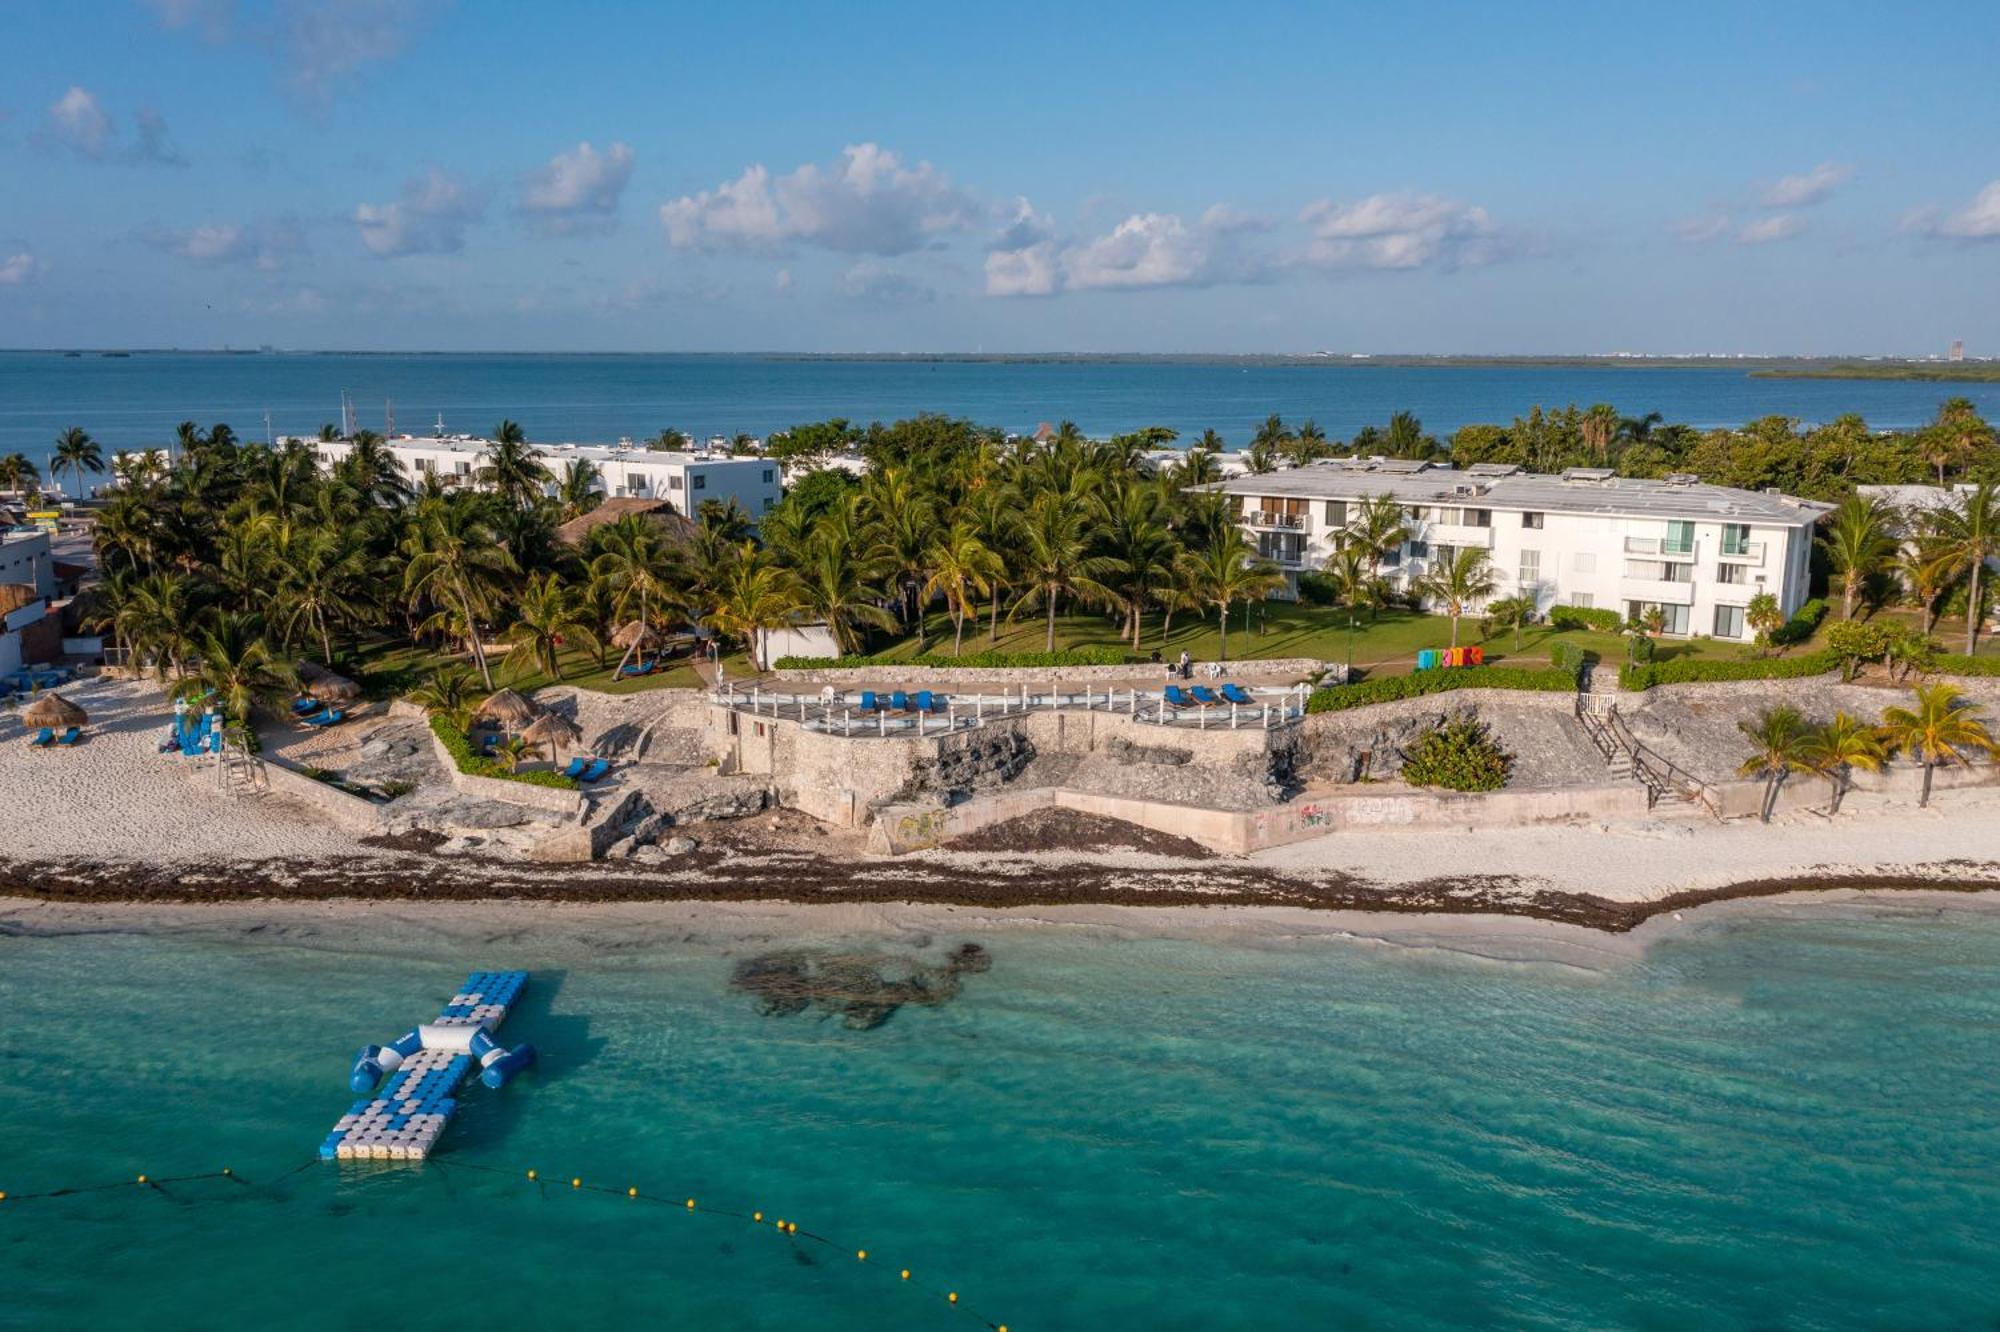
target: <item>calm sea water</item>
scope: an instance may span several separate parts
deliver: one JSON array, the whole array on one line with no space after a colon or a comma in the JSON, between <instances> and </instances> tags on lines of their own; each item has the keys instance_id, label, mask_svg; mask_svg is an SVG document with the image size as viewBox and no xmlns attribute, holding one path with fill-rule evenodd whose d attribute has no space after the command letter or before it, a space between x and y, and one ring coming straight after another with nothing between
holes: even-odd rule
<instances>
[{"instance_id":1,"label":"calm sea water","mask_svg":"<svg viewBox=\"0 0 2000 1332\"><path fill-rule=\"evenodd\" d=\"M1469 422L1505 422L1533 407L1610 402L1632 415L1658 410L1670 421L1724 426L1778 412L1817 423L1851 411L1884 428L1923 422L1949 395L1969 396L1989 416L2000 415L2000 385L1753 379L1733 369L1264 367L1199 364L888 362L805 361L751 356L225 355L135 354L126 358L0 352L0 451L45 455L59 429L79 424L112 448L163 442L179 420L228 421L243 438L263 438L267 412L274 434L309 433L339 417L341 392L352 393L361 425L380 430L391 399L398 430L427 433L440 414L451 431L481 433L502 417L513 417L535 440L595 442L647 437L670 425L701 437L745 431L760 435L794 424L839 416L862 422L937 410L1020 431L1066 418L1099 436L1159 423L1192 435L1212 426L1239 446L1271 411L1293 422L1310 416L1336 438L1408 408L1441 434Z\"/></svg>"},{"instance_id":2,"label":"calm sea water","mask_svg":"<svg viewBox=\"0 0 2000 1332\"><path fill-rule=\"evenodd\" d=\"M533 965L538 981L506 1032L542 1046L544 1068L501 1094L475 1088L436 1163L367 1173L317 1164L271 1188L211 1182L0 1205L0 1327L426 1328L484 1319L524 1328L656 1323L705 1328L1016 1328L1991 1328L2000 1317L2000 917L1910 910L1860 920L1772 911L1712 921L1603 972L1331 940L1272 947L1007 930L983 936L995 964L946 1007L904 1010L873 1032L807 1016L765 1017L726 984L742 945L545 919L468 947L403 918L336 931L0 939L0 1185L12 1190L230 1167L261 1181L303 1161L345 1102L346 1057L357 1044L402 1032L474 965ZM770 1229L524 1180L524 1168L792 1218L841 1242L839 1250L781 1240Z\"/></svg>"}]
</instances>

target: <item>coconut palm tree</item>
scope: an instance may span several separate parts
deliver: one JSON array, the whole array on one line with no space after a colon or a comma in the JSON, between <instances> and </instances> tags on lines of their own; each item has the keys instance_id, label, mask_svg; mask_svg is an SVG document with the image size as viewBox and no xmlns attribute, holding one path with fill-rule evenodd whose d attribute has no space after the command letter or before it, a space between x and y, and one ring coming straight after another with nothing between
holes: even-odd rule
<instances>
[{"instance_id":1,"label":"coconut palm tree","mask_svg":"<svg viewBox=\"0 0 2000 1332\"><path fill-rule=\"evenodd\" d=\"M1325 563L1324 571L1339 605L1346 610L1348 622L1346 666L1350 675L1353 663L1353 647L1358 611L1363 608L1373 609L1381 602L1383 589L1381 580L1370 568L1367 552L1358 541L1338 544Z\"/></svg>"},{"instance_id":2,"label":"coconut palm tree","mask_svg":"<svg viewBox=\"0 0 2000 1332\"><path fill-rule=\"evenodd\" d=\"M931 574L920 594L925 602L936 596L943 596L954 627L954 657L962 655L963 632L967 618L974 613L974 598L988 596L1004 569L997 556L982 543L969 524L961 522L940 537L927 553L926 562Z\"/></svg>"},{"instance_id":3,"label":"coconut palm tree","mask_svg":"<svg viewBox=\"0 0 2000 1332\"><path fill-rule=\"evenodd\" d=\"M1009 616L1026 606L1037 605L1046 613L1045 651L1055 651L1055 621L1062 600L1091 605L1107 605L1116 603L1116 594L1102 581L1122 570L1117 559L1092 553L1082 505L1065 493L1051 490L1039 494L1027 509L1014 577L1020 590Z\"/></svg>"},{"instance_id":4,"label":"coconut palm tree","mask_svg":"<svg viewBox=\"0 0 2000 1332\"><path fill-rule=\"evenodd\" d=\"M529 576L516 608L516 618L506 631L505 640L512 645L508 665L516 680L536 669L560 682L564 679L559 653L565 646L580 645L599 651L599 640L585 610L579 590L568 585L552 570Z\"/></svg>"},{"instance_id":5,"label":"coconut palm tree","mask_svg":"<svg viewBox=\"0 0 2000 1332\"><path fill-rule=\"evenodd\" d=\"M299 684L295 670L263 635L261 620L255 615L224 610L215 612L199 639L199 668L175 689L176 696L186 698L212 694L220 703L225 716L240 725L248 725L253 708L296 694Z\"/></svg>"},{"instance_id":6,"label":"coconut palm tree","mask_svg":"<svg viewBox=\"0 0 2000 1332\"><path fill-rule=\"evenodd\" d=\"M1983 720L1973 714L1973 704L1957 687L1943 682L1912 687L1916 702L1915 708L1891 707L1883 712L1882 735L1890 748L1920 761L1924 770L1920 807L1928 807L1935 768L1941 764L1969 765L1974 754L1996 755L2000 749Z\"/></svg>"},{"instance_id":7,"label":"coconut palm tree","mask_svg":"<svg viewBox=\"0 0 2000 1332\"><path fill-rule=\"evenodd\" d=\"M1437 439L1424 433L1420 419L1407 410L1394 413L1382 437L1382 451L1392 458L1420 460L1435 457L1438 451Z\"/></svg>"},{"instance_id":8,"label":"coconut palm tree","mask_svg":"<svg viewBox=\"0 0 2000 1332\"><path fill-rule=\"evenodd\" d=\"M1125 616L1121 637L1129 637L1135 652L1139 648L1144 610L1153 602L1153 587L1166 579L1180 550L1164 520L1159 491L1130 475L1099 496L1100 536L1106 553L1122 566L1116 585Z\"/></svg>"},{"instance_id":9,"label":"coconut palm tree","mask_svg":"<svg viewBox=\"0 0 2000 1332\"><path fill-rule=\"evenodd\" d=\"M870 556L897 588L899 609L905 625L915 627L919 654L923 649L925 631L920 593L926 581L925 557L931 546L935 512L931 499L919 489L915 479L906 468L892 466L870 472L862 483L860 508L871 545Z\"/></svg>"},{"instance_id":10,"label":"coconut palm tree","mask_svg":"<svg viewBox=\"0 0 2000 1332\"><path fill-rule=\"evenodd\" d=\"M874 581L872 567L857 551L854 544L824 529L806 542L802 558L795 568L800 606L827 625L842 655L859 653L862 649L863 626L891 630L898 624L896 618L879 603L884 594Z\"/></svg>"},{"instance_id":11,"label":"coconut palm tree","mask_svg":"<svg viewBox=\"0 0 2000 1332\"><path fill-rule=\"evenodd\" d=\"M1895 559L1894 568L1910 598L1916 602L1922 613L1922 636L1928 636L1937 621L1937 603L1950 581L1950 567L1942 552L1942 544L1937 537L1926 531L1904 546Z\"/></svg>"},{"instance_id":12,"label":"coconut palm tree","mask_svg":"<svg viewBox=\"0 0 2000 1332\"><path fill-rule=\"evenodd\" d=\"M369 571L367 558L354 530L328 526L308 532L277 568L276 602L282 619L284 639L288 647L302 631L318 639L322 661L332 665L331 633L333 625L355 619L362 601L361 586Z\"/></svg>"},{"instance_id":13,"label":"coconut palm tree","mask_svg":"<svg viewBox=\"0 0 2000 1332\"><path fill-rule=\"evenodd\" d=\"M1808 727L1798 710L1788 705L1782 705L1764 711L1755 723L1739 721L1738 728L1753 743L1754 751L1738 768L1740 777L1764 777L1766 785L1760 808L1760 821L1769 824L1779 788L1790 772L1808 769L1807 748Z\"/></svg>"},{"instance_id":14,"label":"coconut palm tree","mask_svg":"<svg viewBox=\"0 0 2000 1332\"><path fill-rule=\"evenodd\" d=\"M1245 460L1248 471L1253 474L1267 474L1276 470L1279 463L1284 460L1292 438L1275 412L1256 430L1246 452Z\"/></svg>"},{"instance_id":15,"label":"coconut palm tree","mask_svg":"<svg viewBox=\"0 0 2000 1332\"><path fill-rule=\"evenodd\" d=\"M192 648L197 585L191 577L170 571L144 575L130 584L128 596L114 607L115 631L123 639L135 661L151 660L163 680L170 672L178 677Z\"/></svg>"},{"instance_id":16,"label":"coconut palm tree","mask_svg":"<svg viewBox=\"0 0 2000 1332\"><path fill-rule=\"evenodd\" d=\"M482 695L476 692L473 676L462 666L448 665L432 670L422 683L407 695L409 700L444 718L456 729L464 730L472 712Z\"/></svg>"},{"instance_id":17,"label":"coconut palm tree","mask_svg":"<svg viewBox=\"0 0 2000 1332\"><path fill-rule=\"evenodd\" d=\"M958 516L994 557L998 566L996 572L989 576L989 643L996 641L1002 593L1007 588L1010 575L1008 554L1017 545L1021 519L1019 497L1009 486L988 483L972 493L960 508Z\"/></svg>"},{"instance_id":18,"label":"coconut palm tree","mask_svg":"<svg viewBox=\"0 0 2000 1332\"><path fill-rule=\"evenodd\" d=\"M408 557L402 593L413 608L424 600L451 612L461 620L480 676L487 690L493 690L493 679L478 627L480 616L491 612L504 585L520 571L513 557L469 504L452 503L427 515L406 537L402 548Z\"/></svg>"},{"instance_id":19,"label":"coconut palm tree","mask_svg":"<svg viewBox=\"0 0 2000 1332\"><path fill-rule=\"evenodd\" d=\"M503 420L494 429L494 439L484 454L476 477L480 483L493 489L516 507L523 507L543 494L550 475L518 425L510 420Z\"/></svg>"},{"instance_id":20,"label":"coconut palm tree","mask_svg":"<svg viewBox=\"0 0 2000 1332\"><path fill-rule=\"evenodd\" d=\"M1219 659L1227 662L1228 612L1232 604L1261 598L1285 585L1284 575L1257 553L1240 531L1232 528L1227 535L1204 549L1182 557L1189 581L1201 604L1214 607L1218 613Z\"/></svg>"},{"instance_id":21,"label":"coconut palm tree","mask_svg":"<svg viewBox=\"0 0 2000 1332\"><path fill-rule=\"evenodd\" d=\"M558 481L555 498L560 507L562 518L566 521L589 512L602 502L601 471L596 464L586 459L577 459L566 464Z\"/></svg>"},{"instance_id":22,"label":"coconut palm tree","mask_svg":"<svg viewBox=\"0 0 2000 1332\"><path fill-rule=\"evenodd\" d=\"M801 597L795 576L750 542L745 542L721 577L709 621L718 632L743 639L750 648L754 665L761 671L766 669L763 644L759 631L779 628L794 622L801 608Z\"/></svg>"},{"instance_id":23,"label":"coconut palm tree","mask_svg":"<svg viewBox=\"0 0 2000 1332\"><path fill-rule=\"evenodd\" d=\"M1489 602L1484 609L1483 635L1489 636L1497 631L1511 631L1515 650L1520 652L1522 645L1522 633L1525 626L1533 622L1536 612L1536 600L1530 595L1516 595Z\"/></svg>"},{"instance_id":24,"label":"coconut palm tree","mask_svg":"<svg viewBox=\"0 0 2000 1332\"><path fill-rule=\"evenodd\" d=\"M1879 771L1888 756L1880 728L1865 723L1844 712L1837 711L1832 721L1809 730L1801 746L1801 757L1808 767L1827 776L1833 786L1828 814L1837 814L1844 796L1851 787L1851 773L1857 769L1870 772Z\"/></svg>"},{"instance_id":25,"label":"coconut palm tree","mask_svg":"<svg viewBox=\"0 0 2000 1332\"><path fill-rule=\"evenodd\" d=\"M28 487L39 482L39 471L31 460L23 453L15 452L0 457L0 489L19 494L25 492Z\"/></svg>"},{"instance_id":26,"label":"coconut palm tree","mask_svg":"<svg viewBox=\"0 0 2000 1332\"><path fill-rule=\"evenodd\" d=\"M674 605L679 597L680 567L676 552L659 523L639 514L625 514L597 531L596 540L599 553L590 565L591 575L607 593L615 618L634 618L650 631L659 613Z\"/></svg>"},{"instance_id":27,"label":"coconut palm tree","mask_svg":"<svg viewBox=\"0 0 2000 1332\"><path fill-rule=\"evenodd\" d=\"M1933 521L1939 560L1952 578L1963 577L1969 579L1964 651L1969 655L1974 654L1982 612L1982 580L1988 562L2000 557L2000 486L1990 480L1979 482L1972 491L1959 495L1959 503L1936 510Z\"/></svg>"},{"instance_id":28,"label":"coconut palm tree","mask_svg":"<svg viewBox=\"0 0 2000 1332\"><path fill-rule=\"evenodd\" d=\"M1391 555L1398 552L1411 535L1408 512L1393 496L1384 494L1362 502L1350 516L1349 524L1337 539L1342 544L1355 544L1365 553L1370 576L1378 576L1383 562Z\"/></svg>"},{"instance_id":29,"label":"coconut palm tree","mask_svg":"<svg viewBox=\"0 0 2000 1332\"><path fill-rule=\"evenodd\" d=\"M51 472L59 474L65 467L71 471L77 482L76 498L83 498L83 473L87 471L97 474L104 473L104 463L101 448L83 429L72 426L58 433L51 463Z\"/></svg>"},{"instance_id":30,"label":"coconut palm tree","mask_svg":"<svg viewBox=\"0 0 2000 1332\"><path fill-rule=\"evenodd\" d=\"M1897 543L1892 531L1897 518L1894 508L1882 501L1857 495L1846 498L1833 513L1818 543L1827 555L1842 589L1842 618L1851 619L1863 581L1886 568L1896 553Z\"/></svg>"},{"instance_id":31,"label":"coconut palm tree","mask_svg":"<svg viewBox=\"0 0 2000 1332\"><path fill-rule=\"evenodd\" d=\"M1413 589L1426 600L1440 607L1451 620L1451 646L1457 647L1459 620L1473 605L1492 595L1499 585L1499 575L1493 568L1487 550L1481 547L1466 547L1455 550L1448 561L1434 561L1428 572L1416 580Z\"/></svg>"}]
</instances>

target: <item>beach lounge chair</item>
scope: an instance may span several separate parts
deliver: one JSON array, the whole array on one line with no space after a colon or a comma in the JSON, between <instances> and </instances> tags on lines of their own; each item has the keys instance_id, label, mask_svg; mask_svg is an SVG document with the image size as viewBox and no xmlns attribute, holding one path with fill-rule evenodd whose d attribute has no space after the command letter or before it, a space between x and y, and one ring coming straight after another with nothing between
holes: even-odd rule
<instances>
[{"instance_id":1,"label":"beach lounge chair","mask_svg":"<svg viewBox=\"0 0 2000 1332\"><path fill-rule=\"evenodd\" d=\"M294 715L304 715L319 711L323 706L319 700L309 697L301 697L293 701L291 708Z\"/></svg>"},{"instance_id":2,"label":"beach lounge chair","mask_svg":"<svg viewBox=\"0 0 2000 1332\"><path fill-rule=\"evenodd\" d=\"M1206 686L1194 686L1191 691L1193 698L1199 705L1206 707L1219 706L1223 701L1213 690Z\"/></svg>"},{"instance_id":3,"label":"beach lounge chair","mask_svg":"<svg viewBox=\"0 0 2000 1332\"><path fill-rule=\"evenodd\" d=\"M641 677L651 674L655 669L655 663L646 662L642 663L628 664L619 669L618 674L621 678L628 677Z\"/></svg>"},{"instance_id":4,"label":"beach lounge chair","mask_svg":"<svg viewBox=\"0 0 2000 1332\"><path fill-rule=\"evenodd\" d=\"M343 711L331 710L303 719L304 724L318 728L330 727L343 721L345 715Z\"/></svg>"},{"instance_id":5,"label":"beach lounge chair","mask_svg":"<svg viewBox=\"0 0 2000 1332\"><path fill-rule=\"evenodd\" d=\"M561 776L574 780L580 778L594 760L583 756L574 756L560 772Z\"/></svg>"},{"instance_id":6,"label":"beach lounge chair","mask_svg":"<svg viewBox=\"0 0 2000 1332\"><path fill-rule=\"evenodd\" d=\"M612 765L608 760L599 758L591 760L589 766L579 776L577 780L584 783L593 783L604 777L609 771Z\"/></svg>"},{"instance_id":7,"label":"beach lounge chair","mask_svg":"<svg viewBox=\"0 0 2000 1332\"><path fill-rule=\"evenodd\" d=\"M29 741L30 747L41 748L48 748L54 741L54 733L52 728L43 727Z\"/></svg>"},{"instance_id":8,"label":"beach lounge chair","mask_svg":"<svg viewBox=\"0 0 2000 1332\"><path fill-rule=\"evenodd\" d=\"M1167 705L1177 708L1193 707L1197 705L1191 697L1177 685L1167 685L1164 690L1163 698Z\"/></svg>"},{"instance_id":9,"label":"beach lounge chair","mask_svg":"<svg viewBox=\"0 0 2000 1332\"><path fill-rule=\"evenodd\" d=\"M930 713L933 709L933 693L928 690L920 690L914 696L914 704L915 710L921 713Z\"/></svg>"},{"instance_id":10,"label":"beach lounge chair","mask_svg":"<svg viewBox=\"0 0 2000 1332\"><path fill-rule=\"evenodd\" d=\"M55 743L60 746L73 746L79 741L81 732L79 727L70 726L55 738Z\"/></svg>"},{"instance_id":11,"label":"beach lounge chair","mask_svg":"<svg viewBox=\"0 0 2000 1332\"><path fill-rule=\"evenodd\" d=\"M864 690L860 694L856 710L863 713L869 713L877 711L879 707L876 694L872 691Z\"/></svg>"},{"instance_id":12,"label":"beach lounge chair","mask_svg":"<svg viewBox=\"0 0 2000 1332\"><path fill-rule=\"evenodd\" d=\"M909 695L903 691L893 691L890 697L890 709L897 712L906 712L910 710L910 702Z\"/></svg>"},{"instance_id":13,"label":"beach lounge chair","mask_svg":"<svg viewBox=\"0 0 2000 1332\"><path fill-rule=\"evenodd\" d=\"M1239 683L1231 682L1223 685L1220 692L1223 699L1227 702L1238 705L1246 706L1254 704L1254 699Z\"/></svg>"},{"instance_id":14,"label":"beach lounge chair","mask_svg":"<svg viewBox=\"0 0 2000 1332\"><path fill-rule=\"evenodd\" d=\"M930 698L928 710L934 713L941 713L946 711L949 703L949 695L942 693L933 693Z\"/></svg>"}]
</instances>

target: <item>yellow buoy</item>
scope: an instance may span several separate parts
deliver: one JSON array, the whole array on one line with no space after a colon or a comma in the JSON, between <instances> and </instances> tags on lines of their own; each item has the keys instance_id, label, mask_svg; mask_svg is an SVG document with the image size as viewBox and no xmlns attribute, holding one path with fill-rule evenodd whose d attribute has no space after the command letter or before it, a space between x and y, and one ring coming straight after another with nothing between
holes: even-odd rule
<instances>
[{"instance_id":1,"label":"yellow buoy","mask_svg":"<svg viewBox=\"0 0 2000 1332\"><path fill-rule=\"evenodd\" d=\"M908 1269L903 1269L900 1274L901 1279L906 1280L910 1279L911 1274Z\"/></svg>"},{"instance_id":2,"label":"yellow buoy","mask_svg":"<svg viewBox=\"0 0 2000 1332\"><path fill-rule=\"evenodd\" d=\"M866 1261L867 1257L867 1252L865 1249L857 1250L857 1260L862 1261Z\"/></svg>"},{"instance_id":3,"label":"yellow buoy","mask_svg":"<svg viewBox=\"0 0 2000 1332\"><path fill-rule=\"evenodd\" d=\"M947 1298L950 1303L956 1304L958 1300L957 1292L953 1291L954 1292L948 1292Z\"/></svg>"},{"instance_id":4,"label":"yellow buoy","mask_svg":"<svg viewBox=\"0 0 2000 1332\"><path fill-rule=\"evenodd\" d=\"M690 1210L694 1210L696 1207L696 1201L693 1197L686 1200L686 1207Z\"/></svg>"},{"instance_id":5,"label":"yellow buoy","mask_svg":"<svg viewBox=\"0 0 2000 1332\"><path fill-rule=\"evenodd\" d=\"M530 1169L525 1173L528 1180L533 1181L538 1178L537 1170Z\"/></svg>"},{"instance_id":6,"label":"yellow buoy","mask_svg":"<svg viewBox=\"0 0 2000 1332\"><path fill-rule=\"evenodd\" d=\"M628 1188L628 1196L634 1198L638 1197L638 1191L636 1187Z\"/></svg>"},{"instance_id":7,"label":"yellow buoy","mask_svg":"<svg viewBox=\"0 0 2000 1332\"><path fill-rule=\"evenodd\" d=\"M137 1184L144 1185L148 1183L148 1177L142 1174L137 1177Z\"/></svg>"},{"instance_id":8,"label":"yellow buoy","mask_svg":"<svg viewBox=\"0 0 2000 1332\"><path fill-rule=\"evenodd\" d=\"M0 1202L4 1202L7 1196L4 1191L0 1191Z\"/></svg>"},{"instance_id":9,"label":"yellow buoy","mask_svg":"<svg viewBox=\"0 0 2000 1332\"><path fill-rule=\"evenodd\" d=\"M763 1215L761 1211L755 1211L752 1218L754 1222L762 1223Z\"/></svg>"},{"instance_id":10,"label":"yellow buoy","mask_svg":"<svg viewBox=\"0 0 2000 1332\"><path fill-rule=\"evenodd\" d=\"M581 1181L580 1177L573 1177L571 1181L573 1188L581 1188Z\"/></svg>"},{"instance_id":11,"label":"yellow buoy","mask_svg":"<svg viewBox=\"0 0 2000 1332\"><path fill-rule=\"evenodd\" d=\"M230 1168L224 1167L220 1173L224 1176L232 1176L234 1171Z\"/></svg>"},{"instance_id":12,"label":"yellow buoy","mask_svg":"<svg viewBox=\"0 0 2000 1332\"><path fill-rule=\"evenodd\" d=\"M797 1224L794 1222L787 1225L788 1233L796 1234L798 1229Z\"/></svg>"}]
</instances>

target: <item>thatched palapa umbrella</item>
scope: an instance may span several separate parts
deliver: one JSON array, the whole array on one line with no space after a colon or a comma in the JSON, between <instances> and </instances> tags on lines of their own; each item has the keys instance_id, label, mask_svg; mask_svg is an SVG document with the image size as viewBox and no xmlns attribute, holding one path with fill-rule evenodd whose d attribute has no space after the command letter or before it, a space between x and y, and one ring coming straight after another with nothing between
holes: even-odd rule
<instances>
[{"instance_id":1,"label":"thatched palapa umbrella","mask_svg":"<svg viewBox=\"0 0 2000 1332\"><path fill-rule=\"evenodd\" d=\"M533 703L513 689L501 689L487 698L474 713L476 719L494 721L511 731L516 730L530 722L539 714Z\"/></svg>"},{"instance_id":2,"label":"thatched palapa umbrella","mask_svg":"<svg viewBox=\"0 0 2000 1332\"><path fill-rule=\"evenodd\" d=\"M334 704L348 702L360 696L360 686L350 679L330 671L321 671L311 681L306 691L312 697L324 703Z\"/></svg>"},{"instance_id":3,"label":"thatched palapa umbrella","mask_svg":"<svg viewBox=\"0 0 2000 1332\"><path fill-rule=\"evenodd\" d=\"M659 640L659 633L645 622L636 619L623 625L613 633L610 640L613 645L621 648L623 652L617 669L622 670L635 651L643 657L645 650L656 645Z\"/></svg>"},{"instance_id":4,"label":"thatched palapa umbrella","mask_svg":"<svg viewBox=\"0 0 2000 1332\"><path fill-rule=\"evenodd\" d=\"M551 764L555 762L558 748L570 748L582 740L582 732L575 722L557 713L546 712L541 715L521 733L521 740L533 744L548 744Z\"/></svg>"},{"instance_id":5,"label":"thatched palapa umbrella","mask_svg":"<svg viewBox=\"0 0 2000 1332\"><path fill-rule=\"evenodd\" d=\"M36 728L53 728L82 727L89 721L83 708L57 694L50 692L28 706L21 714L23 725Z\"/></svg>"}]
</instances>

